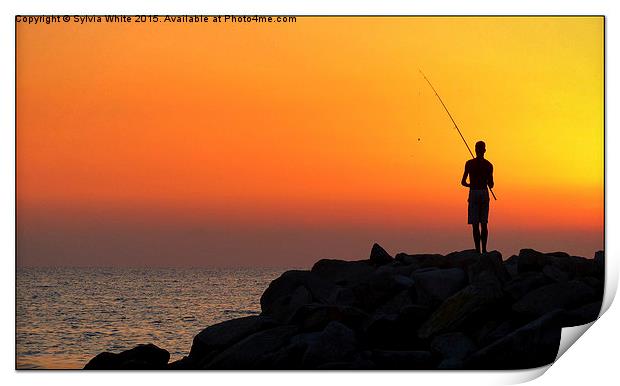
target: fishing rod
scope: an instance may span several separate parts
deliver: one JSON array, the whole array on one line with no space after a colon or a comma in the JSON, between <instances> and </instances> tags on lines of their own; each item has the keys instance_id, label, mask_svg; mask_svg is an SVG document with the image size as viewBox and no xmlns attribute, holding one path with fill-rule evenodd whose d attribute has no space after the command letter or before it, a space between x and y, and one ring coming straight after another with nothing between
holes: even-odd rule
<instances>
[{"instance_id":1,"label":"fishing rod","mask_svg":"<svg viewBox=\"0 0 620 386\"><path fill-rule=\"evenodd\" d=\"M463 136L457 124L453 118L445 104L431 83L422 71L419 68L419 71L431 88L439 100L446 112L450 118L461 138L465 144L472 158L476 158L475 157L469 146L467 142ZM495 200L497 200L497 199L492 189L493 188L489 188L492 195Z\"/></svg>"}]
</instances>

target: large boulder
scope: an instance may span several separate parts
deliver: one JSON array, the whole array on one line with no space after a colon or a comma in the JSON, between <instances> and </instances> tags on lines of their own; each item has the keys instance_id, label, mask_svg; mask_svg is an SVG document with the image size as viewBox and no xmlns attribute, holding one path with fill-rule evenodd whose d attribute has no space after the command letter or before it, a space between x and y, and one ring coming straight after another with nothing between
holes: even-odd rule
<instances>
[{"instance_id":1,"label":"large boulder","mask_svg":"<svg viewBox=\"0 0 620 386\"><path fill-rule=\"evenodd\" d=\"M367 280L358 283L351 287L356 299L356 306L368 312L373 310L380 306L387 300L391 298L398 293L413 287L414 281L401 275L392 275L386 272L374 274L368 277Z\"/></svg>"},{"instance_id":2,"label":"large boulder","mask_svg":"<svg viewBox=\"0 0 620 386\"><path fill-rule=\"evenodd\" d=\"M510 276L503 263L501 254L497 251L492 251L488 253L482 254L473 250L465 250L463 251L455 251L445 256L437 255L397 255L397 260L415 265L417 269L433 267L445 269L452 268L459 268L467 273L469 282L496 280L502 283L510 279Z\"/></svg>"},{"instance_id":3,"label":"large boulder","mask_svg":"<svg viewBox=\"0 0 620 386\"><path fill-rule=\"evenodd\" d=\"M482 254L464 261L466 264L469 281L472 283L488 281L496 281L502 284L511 279L511 276L507 270L503 262L501 253L497 251L490 251L492 252Z\"/></svg>"},{"instance_id":4,"label":"large boulder","mask_svg":"<svg viewBox=\"0 0 620 386\"><path fill-rule=\"evenodd\" d=\"M364 341L368 347L393 350L414 349L422 348L423 344L417 335L415 327L419 326L420 322L415 320L415 316L404 313L402 314L376 315L369 320L364 330Z\"/></svg>"},{"instance_id":5,"label":"large boulder","mask_svg":"<svg viewBox=\"0 0 620 386\"><path fill-rule=\"evenodd\" d=\"M513 300L518 300L528 293L543 286L551 283L551 281L546 275L541 272L524 272L506 283L503 287L504 291L510 295Z\"/></svg>"},{"instance_id":6,"label":"large boulder","mask_svg":"<svg viewBox=\"0 0 620 386\"><path fill-rule=\"evenodd\" d=\"M416 330L430 315L432 311L429 307L422 305L416 304L402 307L399 313L400 317L403 318L411 329Z\"/></svg>"},{"instance_id":7,"label":"large boulder","mask_svg":"<svg viewBox=\"0 0 620 386\"><path fill-rule=\"evenodd\" d=\"M355 294L351 288L345 287L336 286L332 291L329 296L326 303L333 305L343 305L352 306L356 304L357 300Z\"/></svg>"},{"instance_id":8,"label":"large boulder","mask_svg":"<svg viewBox=\"0 0 620 386\"><path fill-rule=\"evenodd\" d=\"M431 351L439 355L445 359L452 359L463 360L477 350L476 346L470 338L461 332L456 332L454 333L449 333L436 336L431 342Z\"/></svg>"},{"instance_id":9,"label":"large boulder","mask_svg":"<svg viewBox=\"0 0 620 386\"><path fill-rule=\"evenodd\" d=\"M337 321L351 328L355 329L359 328L368 316L366 313L354 307L349 306L329 305L313 303L300 307L291 319L290 323L297 325L304 331L322 330L328 324L333 321Z\"/></svg>"},{"instance_id":10,"label":"large boulder","mask_svg":"<svg viewBox=\"0 0 620 386\"><path fill-rule=\"evenodd\" d=\"M490 320L483 324L480 328L473 332L472 337L475 341L478 347L485 347L503 338L529 322L518 319L511 319L508 314L495 320Z\"/></svg>"},{"instance_id":11,"label":"large boulder","mask_svg":"<svg viewBox=\"0 0 620 386\"><path fill-rule=\"evenodd\" d=\"M479 318L489 311L492 310L503 297L503 293L498 283L478 283L469 285L460 291L445 300L419 329L418 333L421 338L429 338L440 333L455 331L469 323L475 322Z\"/></svg>"},{"instance_id":12,"label":"large boulder","mask_svg":"<svg viewBox=\"0 0 620 386\"><path fill-rule=\"evenodd\" d=\"M555 311L539 318L529 323L490 345L483 348L469 357L465 363L466 367L471 369L500 370L534 368L549 364L555 360L559 347L561 332L560 323L563 311Z\"/></svg>"},{"instance_id":13,"label":"large boulder","mask_svg":"<svg viewBox=\"0 0 620 386\"><path fill-rule=\"evenodd\" d=\"M437 305L463 288L467 285L467 276L463 270L459 268L451 268L449 269L440 269L417 272L412 273L412 277L415 283L418 304L433 305Z\"/></svg>"},{"instance_id":14,"label":"large boulder","mask_svg":"<svg viewBox=\"0 0 620 386\"><path fill-rule=\"evenodd\" d=\"M302 358L302 367L312 369L317 367L323 364L335 362L346 362L352 359L357 348L357 341L355 336L355 332L340 322L332 321L320 332L307 333L298 335L293 338L292 342L298 344L305 344L307 348Z\"/></svg>"},{"instance_id":15,"label":"large boulder","mask_svg":"<svg viewBox=\"0 0 620 386\"><path fill-rule=\"evenodd\" d=\"M335 285L307 271L302 271L294 270L285 272L278 278L271 282L268 288L261 296L260 302L263 315L267 315L272 317L279 322L286 323L299 307L312 302L327 303L331 294L335 289Z\"/></svg>"},{"instance_id":16,"label":"large boulder","mask_svg":"<svg viewBox=\"0 0 620 386\"><path fill-rule=\"evenodd\" d=\"M518 274L518 257L519 256L513 255L504 261L504 266L512 279L519 275Z\"/></svg>"},{"instance_id":17,"label":"large boulder","mask_svg":"<svg viewBox=\"0 0 620 386\"><path fill-rule=\"evenodd\" d=\"M383 248L379 244L375 243L372 247L371 252L369 259L373 264L381 265L389 263L393 261L392 256Z\"/></svg>"},{"instance_id":18,"label":"large boulder","mask_svg":"<svg viewBox=\"0 0 620 386\"><path fill-rule=\"evenodd\" d=\"M602 252L598 255L595 254L595 259L588 259L576 256L571 256L563 252L544 253L530 249L522 249L518 257L518 269L519 273L532 271L537 272L541 272L545 271L552 279L560 281L570 280L575 277L592 276L601 277L604 271L596 261L596 256L603 256Z\"/></svg>"},{"instance_id":19,"label":"large boulder","mask_svg":"<svg viewBox=\"0 0 620 386\"><path fill-rule=\"evenodd\" d=\"M435 362L432 354L427 351L408 351L386 350L374 350L372 353L372 359L379 369L408 370L415 370L432 369Z\"/></svg>"},{"instance_id":20,"label":"large boulder","mask_svg":"<svg viewBox=\"0 0 620 386\"><path fill-rule=\"evenodd\" d=\"M415 293L409 288L401 291L386 301L380 306L375 309L375 314L398 314L406 307L413 305L413 301L415 297Z\"/></svg>"},{"instance_id":21,"label":"large boulder","mask_svg":"<svg viewBox=\"0 0 620 386\"><path fill-rule=\"evenodd\" d=\"M310 272L315 276L330 283L342 285L351 285L364 280L374 273L376 267L368 260L354 261L348 261L332 259L323 259L315 263Z\"/></svg>"},{"instance_id":22,"label":"large boulder","mask_svg":"<svg viewBox=\"0 0 620 386\"><path fill-rule=\"evenodd\" d=\"M519 253L517 262L518 268L519 273L535 271L533 272L542 272L543 267L549 263L552 258L552 255L547 255L541 252L531 249L521 249Z\"/></svg>"},{"instance_id":23,"label":"large boulder","mask_svg":"<svg viewBox=\"0 0 620 386\"><path fill-rule=\"evenodd\" d=\"M89 370L149 370L166 369L170 356L168 351L160 348L153 344L142 344L131 349L117 354L108 352L104 352L99 354L92 359L85 365L84 369Z\"/></svg>"},{"instance_id":24,"label":"large boulder","mask_svg":"<svg viewBox=\"0 0 620 386\"><path fill-rule=\"evenodd\" d=\"M285 345L274 352L265 354L257 363L257 367L268 370L298 370L303 369L302 364L302 359L307 347L303 342L292 342Z\"/></svg>"},{"instance_id":25,"label":"large boulder","mask_svg":"<svg viewBox=\"0 0 620 386\"><path fill-rule=\"evenodd\" d=\"M602 300L599 300L592 303L587 304L572 310L565 312L563 326L569 327L570 326L574 326L586 324L594 321L598 319L601 310L602 304Z\"/></svg>"},{"instance_id":26,"label":"large boulder","mask_svg":"<svg viewBox=\"0 0 620 386\"><path fill-rule=\"evenodd\" d=\"M568 271L563 270L561 267L552 263L547 265L543 267L542 273L547 277L552 280L556 282L564 282L568 281L574 277L574 274Z\"/></svg>"},{"instance_id":27,"label":"large boulder","mask_svg":"<svg viewBox=\"0 0 620 386\"><path fill-rule=\"evenodd\" d=\"M287 325L273 328L258 332L251 335L226 349L212 359L204 368L209 369L227 369L231 370L246 369L260 369L265 364L260 362L267 355L275 352L289 342L290 338L299 330L296 326Z\"/></svg>"},{"instance_id":28,"label":"large boulder","mask_svg":"<svg viewBox=\"0 0 620 386\"><path fill-rule=\"evenodd\" d=\"M578 280L574 280L567 282L562 282L546 285L530 292L524 296L511 307L516 312L528 315L539 316L550 312L557 309L562 309L567 310L592 301L595 296L595 291L589 286Z\"/></svg>"},{"instance_id":29,"label":"large boulder","mask_svg":"<svg viewBox=\"0 0 620 386\"><path fill-rule=\"evenodd\" d=\"M189 360L200 362L209 354L213 355L246 337L256 332L270 328L275 327L277 323L270 317L259 315L254 315L226 321L207 327L194 337L189 356Z\"/></svg>"},{"instance_id":30,"label":"large boulder","mask_svg":"<svg viewBox=\"0 0 620 386\"><path fill-rule=\"evenodd\" d=\"M430 267L439 267L443 264L447 257L439 254L411 254L400 253L395 256L395 260L405 265L412 267L412 269L418 269Z\"/></svg>"},{"instance_id":31,"label":"large boulder","mask_svg":"<svg viewBox=\"0 0 620 386\"><path fill-rule=\"evenodd\" d=\"M595 264L598 268L600 272L604 272L605 266L605 256L604 251L597 251L594 256L594 260L593 258Z\"/></svg>"}]
</instances>

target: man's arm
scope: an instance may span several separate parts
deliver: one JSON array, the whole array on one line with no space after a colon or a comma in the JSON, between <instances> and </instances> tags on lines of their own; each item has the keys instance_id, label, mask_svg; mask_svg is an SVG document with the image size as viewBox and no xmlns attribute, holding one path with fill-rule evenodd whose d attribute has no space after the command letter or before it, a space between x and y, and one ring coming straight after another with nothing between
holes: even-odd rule
<instances>
[{"instance_id":1,"label":"man's arm","mask_svg":"<svg viewBox=\"0 0 620 386\"><path fill-rule=\"evenodd\" d=\"M466 162L465 167L461 182L461 185L466 187L470 187L470 185L471 184L467 183L467 178L469 173L468 171L467 164Z\"/></svg>"},{"instance_id":2,"label":"man's arm","mask_svg":"<svg viewBox=\"0 0 620 386\"><path fill-rule=\"evenodd\" d=\"M488 183L489 188L491 188L491 190L494 186L493 173L493 167L491 163L490 168L490 170L489 174Z\"/></svg>"}]
</instances>

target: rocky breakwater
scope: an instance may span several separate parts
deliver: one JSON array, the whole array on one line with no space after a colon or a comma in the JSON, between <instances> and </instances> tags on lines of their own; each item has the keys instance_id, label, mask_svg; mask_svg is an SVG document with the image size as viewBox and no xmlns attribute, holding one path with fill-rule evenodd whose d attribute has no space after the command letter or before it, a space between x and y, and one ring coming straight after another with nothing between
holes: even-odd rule
<instances>
[{"instance_id":1,"label":"rocky breakwater","mask_svg":"<svg viewBox=\"0 0 620 386\"><path fill-rule=\"evenodd\" d=\"M526 248L505 261L497 250L483 255L470 250L441 255L435 254L399 254L394 258L375 243L369 259L360 261L320 260L308 271L287 271L271 283L260 299L262 312L258 315L230 320L206 328L195 337L189 354L180 360L169 363L167 352L153 345L142 345L119 354L101 353L84 367L90 369L470 369L516 369L537 367L551 363L557 355L562 327L584 324L596 319L600 311L604 285L604 254L598 251L593 259L571 256L563 252L543 253Z\"/></svg>"}]
</instances>

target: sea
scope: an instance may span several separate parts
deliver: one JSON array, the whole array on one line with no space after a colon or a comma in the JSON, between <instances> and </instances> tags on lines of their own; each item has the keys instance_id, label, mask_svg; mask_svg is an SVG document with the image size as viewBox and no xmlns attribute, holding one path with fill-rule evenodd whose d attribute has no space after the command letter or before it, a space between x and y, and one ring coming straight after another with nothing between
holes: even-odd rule
<instances>
[{"instance_id":1,"label":"sea","mask_svg":"<svg viewBox=\"0 0 620 386\"><path fill-rule=\"evenodd\" d=\"M144 343L152 343L171 352L171 361L180 359L189 353L194 336L208 326L227 320L260 313L260 297L271 281L288 269L280 268L19 268L16 273L16 369L80 369L97 354L106 351L118 353Z\"/></svg>"}]
</instances>

